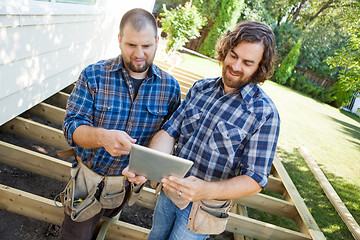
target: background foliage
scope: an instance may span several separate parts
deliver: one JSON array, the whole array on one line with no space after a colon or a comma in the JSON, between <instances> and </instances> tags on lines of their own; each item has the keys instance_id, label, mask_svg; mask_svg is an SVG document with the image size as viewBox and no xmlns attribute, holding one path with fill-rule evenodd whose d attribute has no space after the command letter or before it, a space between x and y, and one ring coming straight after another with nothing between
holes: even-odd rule
<instances>
[{"instance_id":1,"label":"background foliage","mask_svg":"<svg viewBox=\"0 0 360 240\"><path fill-rule=\"evenodd\" d=\"M276 37L277 59L275 66L275 72L280 71L281 64L301 37L302 41L297 63L295 67L311 73L316 77L326 79L331 86L320 86L308 79L303 77L299 72L291 71L293 74L282 83L294 88L327 103L337 107L343 106L349 103L354 93L360 90L359 83L359 55L359 32L360 0L276 0L270 1L252 0L193 0L192 4L198 7L199 13L207 19L207 24L204 28L210 30L203 33L206 38L202 44L199 51L204 54L213 57L215 53L214 47L220 35L229 29L233 28L236 23L242 20L254 20L267 23L273 30ZM166 5L186 4L184 0L167 0ZM277 76L285 74L283 72L279 72Z\"/></svg>"},{"instance_id":2,"label":"background foliage","mask_svg":"<svg viewBox=\"0 0 360 240\"><path fill-rule=\"evenodd\" d=\"M167 47L167 51L175 51L181 48L190 39L200 36L199 31L206 22L206 20L198 11L196 6L187 3L184 5L179 5L171 10L167 10L166 5L163 5L163 12L159 14L164 18L159 19L162 25L163 32L167 33L168 44Z\"/></svg>"}]
</instances>

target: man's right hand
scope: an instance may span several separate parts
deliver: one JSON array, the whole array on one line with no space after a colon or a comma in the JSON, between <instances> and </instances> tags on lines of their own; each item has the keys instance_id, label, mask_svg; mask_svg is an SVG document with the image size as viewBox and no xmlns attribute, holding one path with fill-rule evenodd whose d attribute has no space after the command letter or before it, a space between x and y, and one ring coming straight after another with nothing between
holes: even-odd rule
<instances>
[{"instance_id":1,"label":"man's right hand","mask_svg":"<svg viewBox=\"0 0 360 240\"><path fill-rule=\"evenodd\" d=\"M75 129L73 135L73 139L75 143L81 147L88 149L91 149L103 147L105 148L107 152L113 156L119 156L129 154L131 149L131 145L136 142L136 139L131 138L126 132L118 130L109 130L107 129L94 127L86 125L82 125Z\"/></svg>"},{"instance_id":2,"label":"man's right hand","mask_svg":"<svg viewBox=\"0 0 360 240\"><path fill-rule=\"evenodd\" d=\"M119 156L129 154L131 149L131 145L136 142L136 139L131 138L126 132L117 130L105 130L102 135L100 140L102 144L101 144L106 150L108 152L113 156Z\"/></svg>"}]
</instances>

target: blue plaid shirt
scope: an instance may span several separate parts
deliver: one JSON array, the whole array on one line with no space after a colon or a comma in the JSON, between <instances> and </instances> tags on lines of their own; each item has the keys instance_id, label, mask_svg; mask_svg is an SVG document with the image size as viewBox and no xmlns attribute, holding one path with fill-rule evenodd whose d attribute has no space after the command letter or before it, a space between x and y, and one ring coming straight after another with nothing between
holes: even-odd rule
<instances>
[{"instance_id":1,"label":"blue plaid shirt","mask_svg":"<svg viewBox=\"0 0 360 240\"><path fill-rule=\"evenodd\" d=\"M187 175L191 175L207 181L214 181L231 178L238 175L248 175L258 182L261 187L266 186L276 148L279 132L280 119L275 105L259 86L250 83L242 88L224 96L222 78L204 79L197 81L189 91L185 99L169 120L164 124L163 129L178 141L174 154L185 159L193 160L194 164Z\"/></svg>"},{"instance_id":2,"label":"blue plaid shirt","mask_svg":"<svg viewBox=\"0 0 360 240\"><path fill-rule=\"evenodd\" d=\"M122 170L128 165L129 155L114 157L109 154L104 148L90 149L86 149L76 146L72 139L74 130L81 125L86 125L108 129L115 129L124 131L132 137L137 140L137 144L143 145L147 145L153 136L176 109L180 103L181 96L179 84L173 77L153 64L150 69L147 79L145 79L140 87L135 99L134 88L128 72L124 67L120 55L116 58L102 61L87 67L83 70L69 98L63 128L64 134L66 139L71 146L74 146L78 156L93 170L102 175L121 175Z\"/></svg>"}]
</instances>

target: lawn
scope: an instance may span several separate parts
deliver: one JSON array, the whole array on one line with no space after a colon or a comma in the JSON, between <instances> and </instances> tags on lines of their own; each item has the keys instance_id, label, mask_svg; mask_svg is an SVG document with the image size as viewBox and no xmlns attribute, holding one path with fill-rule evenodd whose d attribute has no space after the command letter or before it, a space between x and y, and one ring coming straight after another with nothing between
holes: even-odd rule
<instances>
[{"instance_id":1,"label":"lawn","mask_svg":"<svg viewBox=\"0 0 360 240\"><path fill-rule=\"evenodd\" d=\"M280 114L281 120L281 129L277 151L277 155L282 161L289 174L317 223L324 233L327 239L352 239L352 236L332 205L328 200L314 177L299 153L298 148L304 145L316 161L344 203L358 223L360 223L360 130L360 118L354 114L350 114L315 100L305 95L268 80L262 87L275 103ZM220 76L221 68L216 62L186 54L182 54L182 60L178 66L208 77Z\"/></svg>"}]
</instances>

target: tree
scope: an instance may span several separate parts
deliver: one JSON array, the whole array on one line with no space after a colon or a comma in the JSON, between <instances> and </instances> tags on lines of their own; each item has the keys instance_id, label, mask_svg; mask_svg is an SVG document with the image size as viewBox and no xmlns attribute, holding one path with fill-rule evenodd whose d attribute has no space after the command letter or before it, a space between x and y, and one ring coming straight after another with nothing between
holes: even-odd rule
<instances>
[{"instance_id":1,"label":"tree","mask_svg":"<svg viewBox=\"0 0 360 240\"><path fill-rule=\"evenodd\" d=\"M351 98L356 92L360 91L360 22L359 18L360 10L360 5L359 1L353 1L349 3L352 7L352 11L348 10L344 10L344 14L342 17L342 21L344 22L344 26L351 35L349 41L346 45L339 49L335 52L334 56L328 58L326 61L330 66L332 68L340 68L339 81L335 84L336 100L338 105L341 106L348 103Z\"/></svg>"},{"instance_id":2,"label":"tree","mask_svg":"<svg viewBox=\"0 0 360 240\"><path fill-rule=\"evenodd\" d=\"M296 44L285 58L281 64L279 69L276 72L274 76L275 81L281 84L285 84L292 74L295 66L296 66L300 52L301 45L302 43L302 39L300 38Z\"/></svg>"},{"instance_id":3,"label":"tree","mask_svg":"<svg viewBox=\"0 0 360 240\"><path fill-rule=\"evenodd\" d=\"M167 47L167 51L175 51L181 48L189 39L194 38L200 36L199 31L206 22L206 19L201 16L197 10L196 6L192 5L189 3L185 3L184 7L180 5L173 9L167 10L164 3L163 8L164 12L159 15L163 17L160 20L164 32L167 33L167 37L169 41Z\"/></svg>"},{"instance_id":4,"label":"tree","mask_svg":"<svg viewBox=\"0 0 360 240\"><path fill-rule=\"evenodd\" d=\"M214 21L214 23L210 30L208 35L202 44L199 51L205 55L213 57L215 54L215 46L217 41L222 34L226 31L230 29L235 26L240 16L241 11L244 6L244 0L222 0L221 3L218 14Z\"/></svg>"}]
</instances>

